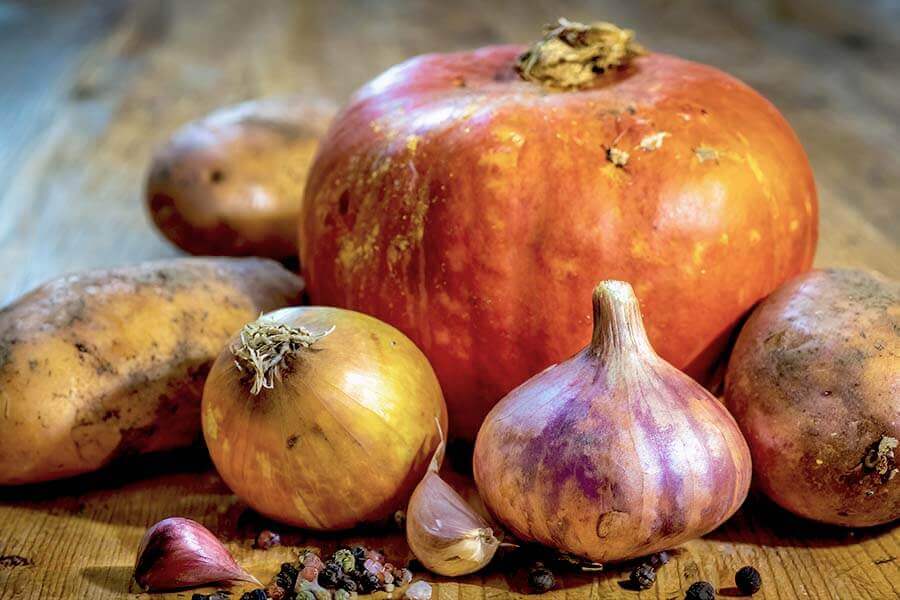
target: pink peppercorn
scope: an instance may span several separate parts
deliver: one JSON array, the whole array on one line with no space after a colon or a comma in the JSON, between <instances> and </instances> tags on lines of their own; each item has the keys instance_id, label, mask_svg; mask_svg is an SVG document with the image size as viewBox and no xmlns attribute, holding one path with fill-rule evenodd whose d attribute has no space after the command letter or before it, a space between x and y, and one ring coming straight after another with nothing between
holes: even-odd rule
<instances>
[{"instance_id":1,"label":"pink peppercorn","mask_svg":"<svg viewBox=\"0 0 900 600\"><path fill-rule=\"evenodd\" d=\"M319 573L319 569L314 566L310 565L311 566L305 566L300 572L300 576L305 580L311 582L315 582L317 578Z\"/></svg>"},{"instance_id":2,"label":"pink peppercorn","mask_svg":"<svg viewBox=\"0 0 900 600\"><path fill-rule=\"evenodd\" d=\"M279 534L270 530L263 530L258 535L255 541L255 547L259 549L266 550L281 544L281 539Z\"/></svg>"},{"instance_id":3,"label":"pink peppercorn","mask_svg":"<svg viewBox=\"0 0 900 600\"><path fill-rule=\"evenodd\" d=\"M320 557L316 554L312 552L305 552L301 558L301 562L304 567L313 567L319 571L324 568L324 564Z\"/></svg>"}]
</instances>

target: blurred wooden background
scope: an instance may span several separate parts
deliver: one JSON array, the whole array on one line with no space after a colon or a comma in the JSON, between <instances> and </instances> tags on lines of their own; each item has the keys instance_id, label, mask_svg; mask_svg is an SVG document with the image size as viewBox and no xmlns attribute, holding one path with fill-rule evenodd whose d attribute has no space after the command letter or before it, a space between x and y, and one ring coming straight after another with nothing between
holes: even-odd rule
<instances>
[{"instance_id":1,"label":"blurred wooden background","mask_svg":"<svg viewBox=\"0 0 900 600\"><path fill-rule=\"evenodd\" d=\"M653 48L715 65L745 80L773 101L793 124L811 157L821 197L820 265L863 265L900 278L900 2L888 0L639 0L623 1L445 0L432 2L223 0L0 0L0 306L46 279L67 271L178 255L151 227L143 207L142 182L152 149L181 124L219 106L255 97L303 91L343 101L353 89L389 66L415 54L534 39L543 24L563 15L576 20L606 19L637 30L640 41ZM197 465L179 462L178 474L159 468L112 474L35 490L0 490L0 555L22 554L35 564L19 568L0 562L0 598L121 598L129 589L133 550L145 526L175 512L196 517L231 537L233 550L261 577L272 574L277 555L253 552L235 524L240 507L203 460ZM752 506L711 536L685 545L656 587L639 597L679 598L688 584L701 576L726 587L737 565L755 563L768 583L759 598L896 598L900 589L900 534L890 528L857 533L814 526L778 513L764 518ZM497 572L441 586L435 595L441 599L499 597L518 584ZM622 574L609 573L598 578L570 578L554 597L611 598L626 594L617 583Z\"/></svg>"},{"instance_id":2,"label":"blurred wooden background","mask_svg":"<svg viewBox=\"0 0 900 600\"><path fill-rule=\"evenodd\" d=\"M302 91L344 100L352 90L390 65L417 53L463 49L491 43L531 41L544 23L563 15L579 20L606 19L637 29L640 40L650 47L716 65L742 78L773 101L795 127L811 158L820 192L822 221L819 264L863 264L900 277L900 28L900 2L889 0L755 0L510 1L464 0L421 2L359 1L75 0L0 2L0 274L0 305L40 282L65 271L173 255L178 253L151 229L142 202L142 181L151 151L177 126L220 105L260 96Z\"/></svg>"}]
</instances>

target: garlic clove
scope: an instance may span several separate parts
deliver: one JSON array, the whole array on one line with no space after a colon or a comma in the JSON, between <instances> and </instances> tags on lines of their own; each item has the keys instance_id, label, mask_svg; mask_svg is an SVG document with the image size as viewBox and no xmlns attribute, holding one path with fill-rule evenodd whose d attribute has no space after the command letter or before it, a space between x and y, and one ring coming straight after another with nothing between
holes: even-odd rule
<instances>
[{"instance_id":1,"label":"garlic clove","mask_svg":"<svg viewBox=\"0 0 900 600\"><path fill-rule=\"evenodd\" d=\"M162 520L149 528L141 540L136 559L134 577L138 584L147 591L158 591L188 588L226 581L245 581L261 586L260 582L241 568L218 538L202 525L190 519L174 517Z\"/></svg>"},{"instance_id":2,"label":"garlic clove","mask_svg":"<svg viewBox=\"0 0 900 600\"><path fill-rule=\"evenodd\" d=\"M447 576L458 576L475 572L487 565L493 557L500 543L487 522L468 505L465 500L432 470L421 481L412 495L407 512L406 530L408 545L419 561L432 572Z\"/></svg>"}]
</instances>

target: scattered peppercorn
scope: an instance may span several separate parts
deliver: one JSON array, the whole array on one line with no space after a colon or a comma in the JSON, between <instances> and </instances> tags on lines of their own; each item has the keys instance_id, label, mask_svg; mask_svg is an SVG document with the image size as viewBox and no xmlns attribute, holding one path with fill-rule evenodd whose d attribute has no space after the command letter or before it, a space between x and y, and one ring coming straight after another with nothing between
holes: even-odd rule
<instances>
[{"instance_id":1,"label":"scattered peppercorn","mask_svg":"<svg viewBox=\"0 0 900 600\"><path fill-rule=\"evenodd\" d=\"M267 597L272 600L288 600L294 597L288 593L287 589L275 583L270 583L266 588Z\"/></svg>"},{"instance_id":2,"label":"scattered peppercorn","mask_svg":"<svg viewBox=\"0 0 900 600\"><path fill-rule=\"evenodd\" d=\"M735 576L735 583L739 590L745 595L754 595L761 587L761 575L753 566L745 566L738 570Z\"/></svg>"},{"instance_id":3,"label":"scattered peppercorn","mask_svg":"<svg viewBox=\"0 0 900 600\"><path fill-rule=\"evenodd\" d=\"M305 566L300 572L299 577L307 581L313 582L317 580L319 572L319 569L313 566Z\"/></svg>"},{"instance_id":4,"label":"scattered peppercorn","mask_svg":"<svg viewBox=\"0 0 900 600\"><path fill-rule=\"evenodd\" d=\"M367 552L365 548L361 546L353 546L350 550L355 559L356 563L356 569L360 569L365 562L367 558Z\"/></svg>"},{"instance_id":5,"label":"scattered peppercorn","mask_svg":"<svg viewBox=\"0 0 900 600\"><path fill-rule=\"evenodd\" d=\"M33 564L31 559L18 555L2 555L0 558L0 567L11 567L29 566Z\"/></svg>"},{"instance_id":6,"label":"scattered peppercorn","mask_svg":"<svg viewBox=\"0 0 900 600\"><path fill-rule=\"evenodd\" d=\"M349 575L345 575L339 583L338 585L338 589L344 589L349 592L353 592L357 591L359 587L355 578Z\"/></svg>"},{"instance_id":7,"label":"scattered peppercorn","mask_svg":"<svg viewBox=\"0 0 900 600\"><path fill-rule=\"evenodd\" d=\"M313 566L320 571L324 567L324 563L316 553L310 550L305 550L300 556L299 564L305 567Z\"/></svg>"},{"instance_id":8,"label":"scattered peppercorn","mask_svg":"<svg viewBox=\"0 0 900 600\"><path fill-rule=\"evenodd\" d=\"M378 576L373 573L367 572L361 572L357 578L357 582L359 585L359 591L365 594L371 593L377 590L381 586L381 582L378 577Z\"/></svg>"},{"instance_id":9,"label":"scattered peppercorn","mask_svg":"<svg viewBox=\"0 0 900 600\"><path fill-rule=\"evenodd\" d=\"M258 549L267 550L281 544L281 539L279 534L267 529L259 533L255 541L254 547Z\"/></svg>"},{"instance_id":10,"label":"scattered peppercorn","mask_svg":"<svg viewBox=\"0 0 900 600\"><path fill-rule=\"evenodd\" d=\"M355 571L356 567L356 559L352 552L348 549L344 548L338 550L333 554L332 561L341 567L343 572L348 573Z\"/></svg>"},{"instance_id":11,"label":"scattered peppercorn","mask_svg":"<svg viewBox=\"0 0 900 600\"><path fill-rule=\"evenodd\" d=\"M424 581L420 580L410 585L404 593L404 598L408 600L430 600L432 596L432 589L431 585Z\"/></svg>"},{"instance_id":12,"label":"scattered peppercorn","mask_svg":"<svg viewBox=\"0 0 900 600\"><path fill-rule=\"evenodd\" d=\"M651 564L643 563L630 572L630 582L635 588L645 590L653 586L656 580L656 573Z\"/></svg>"},{"instance_id":13,"label":"scattered peppercorn","mask_svg":"<svg viewBox=\"0 0 900 600\"><path fill-rule=\"evenodd\" d=\"M382 551L371 550L361 546L344 547L335 551L326 563L321 560L317 549L309 548L300 551L297 562L284 564L265 590L269 600L350 600L358 594L369 594L380 591L390 592L398 585L404 585L412 581L412 573L407 569L400 569L387 561Z\"/></svg>"},{"instance_id":14,"label":"scattered peppercorn","mask_svg":"<svg viewBox=\"0 0 900 600\"><path fill-rule=\"evenodd\" d=\"M543 593L552 589L555 585L555 578L553 574L549 569L540 566L530 570L528 580L530 586L536 593Z\"/></svg>"},{"instance_id":15,"label":"scattered peppercorn","mask_svg":"<svg viewBox=\"0 0 900 600\"><path fill-rule=\"evenodd\" d=\"M191 600L228 600L228 596L230 595L230 592L220 590L210 594L193 593Z\"/></svg>"},{"instance_id":16,"label":"scattered peppercorn","mask_svg":"<svg viewBox=\"0 0 900 600\"><path fill-rule=\"evenodd\" d=\"M298 575L298 571L297 567L290 563L282 563L279 573L276 576L276 583L281 587L287 590L292 590L295 586Z\"/></svg>"},{"instance_id":17,"label":"scattered peppercorn","mask_svg":"<svg viewBox=\"0 0 900 600\"><path fill-rule=\"evenodd\" d=\"M715 591L713 587L710 583L703 581L699 581L692 584L688 589L685 596L685 600L715 600Z\"/></svg>"},{"instance_id":18,"label":"scattered peppercorn","mask_svg":"<svg viewBox=\"0 0 900 600\"><path fill-rule=\"evenodd\" d=\"M386 562L383 552L378 550L366 550L366 558L377 562L382 563Z\"/></svg>"},{"instance_id":19,"label":"scattered peppercorn","mask_svg":"<svg viewBox=\"0 0 900 600\"><path fill-rule=\"evenodd\" d=\"M245 593L241 596L241 600L268 600L267 595L264 589L260 588L259 589L255 589Z\"/></svg>"},{"instance_id":20,"label":"scattered peppercorn","mask_svg":"<svg viewBox=\"0 0 900 600\"><path fill-rule=\"evenodd\" d=\"M669 562L670 558L669 553L665 551L662 551L658 553L651 555L649 559L650 564L654 569L658 569Z\"/></svg>"},{"instance_id":21,"label":"scattered peppercorn","mask_svg":"<svg viewBox=\"0 0 900 600\"><path fill-rule=\"evenodd\" d=\"M320 571L318 580L321 585L327 588L337 588L339 583L343 578L343 572L340 566L332 562L328 562L322 571Z\"/></svg>"}]
</instances>

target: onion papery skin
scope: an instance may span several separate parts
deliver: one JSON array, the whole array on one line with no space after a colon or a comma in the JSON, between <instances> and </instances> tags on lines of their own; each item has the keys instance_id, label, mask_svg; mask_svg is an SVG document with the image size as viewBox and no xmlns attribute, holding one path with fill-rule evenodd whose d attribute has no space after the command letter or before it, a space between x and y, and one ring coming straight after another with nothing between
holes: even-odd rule
<instances>
[{"instance_id":1,"label":"onion papery skin","mask_svg":"<svg viewBox=\"0 0 900 600\"><path fill-rule=\"evenodd\" d=\"M358 91L322 140L307 182L300 227L300 259L312 303L362 310L398 327L425 351L440 378L450 411L450 435L473 440L485 415L498 400L529 377L577 352L588 340L590 314L582 301L599 279L614 278L633 282L643 307L650 339L662 357L704 384L711 381L734 328L755 303L791 277L811 268L817 237L817 197L809 162L794 132L773 105L743 83L711 67L654 52L636 59L629 68L612 72L591 89L557 92L520 79L512 68L524 46L492 46L468 52L419 56L392 68ZM612 146L631 154L625 167L614 166L604 154ZM638 148L644 138L662 132L669 134L655 151Z\"/></svg>"},{"instance_id":2,"label":"onion papery skin","mask_svg":"<svg viewBox=\"0 0 900 600\"><path fill-rule=\"evenodd\" d=\"M700 385L658 357L647 342L641 326L633 336L620 326L599 321L593 344L566 361L535 376L507 395L489 414L479 432L474 453L474 475L481 496L491 513L519 539L536 542L600 562L618 561L653 553L705 534L724 522L740 507L748 491L751 474L750 452L736 424L724 407ZM595 345L598 341L610 347L599 353ZM632 309L639 318L636 300Z\"/></svg>"},{"instance_id":3,"label":"onion papery skin","mask_svg":"<svg viewBox=\"0 0 900 600\"><path fill-rule=\"evenodd\" d=\"M861 467L864 459L882 438L900 438L900 283L873 272L851 269L824 269L801 275L778 289L756 308L742 329L729 362L724 401L744 432L753 456L755 485L780 507L806 518L835 525L858 527L884 524L900 518L900 478L896 472L900 449L893 449L891 463L882 474Z\"/></svg>"},{"instance_id":4,"label":"onion papery skin","mask_svg":"<svg viewBox=\"0 0 900 600\"><path fill-rule=\"evenodd\" d=\"M229 347L216 360L205 387L202 406L203 430L213 463L228 486L255 510L280 522L316 530L342 530L364 523L382 521L404 506L427 470L447 426L446 408L438 381L425 356L406 336L384 322L358 312L326 307L294 307L267 314L265 320L318 332L333 331L288 360L282 380L252 396L247 374L238 370Z\"/></svg>"}]
</instances>

